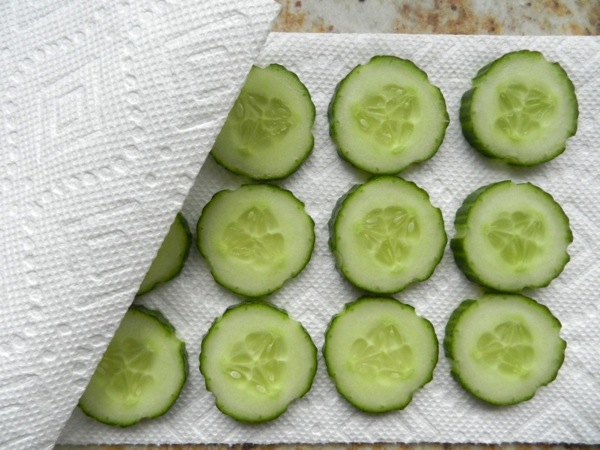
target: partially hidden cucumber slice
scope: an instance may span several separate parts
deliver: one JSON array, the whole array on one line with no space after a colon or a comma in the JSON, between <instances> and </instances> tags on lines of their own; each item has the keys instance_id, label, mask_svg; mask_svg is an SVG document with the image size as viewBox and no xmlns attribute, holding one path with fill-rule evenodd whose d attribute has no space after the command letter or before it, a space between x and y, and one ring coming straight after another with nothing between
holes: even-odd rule
<instances>
[{"instance_id":1,"label":"partially hidden cucumber slice","mask_svg":"<svg viewBox=\"0 0 600 450\"><path fill-rule=\"evenodd\" d=\"M438 360L438 343L434 328L429 321L417 315L413 307L402 303L392 298L380 297L365 297L346 305L343 311L333 318L327 330L323 352L328 372L340 394L350 403L361 410L374 413L381 413L405 408L411 401L415 392L432 380L433 372Z\"/></svg>"},{"instance_id":2,"label":"partially hidden cucumber slice","mask_svg":"<svg viewBox=\"0 0 600 450\"><path fill-rule=\"evenodd\" d=\"M412 283L429 279L442 258L447 240L441 211L432 205L428 194L414 183L395 176L376 176L365 183L354 187L338 201L330 221L330 247L335 257L336 266L345 277L356 286L372 293L389 294L399 292Z\"/></svg>"},{"instance_id":3,"label":"partially hidden cucumber slice","mask_svg":"<svg viewBox=\"0 0 600 450\"><path fill-rule=\"evenodd\" d=\"M499 159L511 164L529 166L548 161L562 153L566 147L566 141L577 132L578 104L573 83L562 67L557 63L549 63L540 52L523 50L506 54L482 68L472 82L473 87L462 96L460 115L463 133L471 146L486 156Z\"/></svg>"},{"instance_id":4,"label":"partially hidden cucumber slice","mask_svg":"<svg viewBox=\"0 0 600 450\"><path fill-rule=\"evenodd\" d=\"M451 373L464 389L485 402L496 405L512 405L531 399L539 388L554 381L563 362L566 343L560 336L561 324L547 307L528 297L516 294L487 294L476 300L465 300L452 314L447 324L444 343L445 352L451 363Z\"/></svg>"},{"instance_id":5,"label":"partially hidden cucumber slice","mask_svg":"<svg viewBox=\"0 0 600 450\"><path fill-rule=\"evenodd\" d=\"M147 309L141 306L132 306L123 319L79 402L79 407L84 413L102 423L123 427L132 426L144 419L156 418L168 412L179 396L187 379L188 368L185 344L176 335L175 329L159 311Z\"/></svg>"},{"instance_id":6,"label":"partially hidden cucumber slice","mask_svg":"<svg viewBox=\"0 0 600 450\"><path fill-rule=\"evenodd\" d=\"M203 209L197 225L198 248L209 264L214 279L224 287L240 295L248 297L261 297L280 289L287 280L296 276L304 269L311 257L315 242L314 222L304 209L304 204L289 191L273 185L257 184L242 186L235 190L226 190L216 193Z\"/></svg>"},{"instance_id":7,"label":"partially hidden cucumber slice","mask_svg":"<svg viewBox=\"0 0 600 450\"><path fill-rule=\"evenodd\" d=\"M329 106L328 114L330 126L330 134L336 145L339 155L358 168L373 174L396 174L410 165L430 159L437 151L443 141L449 121L445 100L439 88L431 84L426 73L410 61L393 56L383 55L373 57L368 63L355 67L338 85Z\"/></svg>"},{"instance_id":8,"label":"partially hidden cucumber slice","mask_svg":"<svg viewBox=\"0 0 600 450\"><path fill-rule=\"evenodd\" d=\"M181 213L178 213L171 227L139 288L137 295L141 295L148 292L153 289L159 284L169 281L179 275L189 254L192 239L190 230L187 221Z\"/></svg>"},{"instance_id":9,"label":"partially hidden cucumber slice","mask_svg":"<svg viewBox=\"0 0 600 450\"><path fill-rule=\"evenodd\" d=\"M217 408L225 414L239 421L256 423L274 420L286 411L291 402L303 396L310 390L317 369L317 350L310 336L299 322L292 319L285 311L265 302L245 302L229 308L222 316L215 321L202 340L200 356L200 370L205 380L206 388L214 394Z\"/></svg>"},{"instance_id":10,"label":"partially hidden cucumber slice","mask_svg":"<svg viewBox=\"0 0 600 450\"><path fill-rule=\"evenodd\" d=\"M536 288L546 286L561 273L570 258L567 249L573 239L568 217L551 195L531 183L517 183L507 180L482 187L470 194L463 202L456 214L455 222L456 234L450 243L457 264L469 279L491 289L506 292L518 292L526 288Z\"/></svg>"},{"instance_id":11,"label":"partially hidden cucumber slice","mask_svg":"<svg viewBox=\"0 0 600 450\"><path fill-rule=\"evenodd\" d=\"M234 173L245 175L256 180L280 179L289 176L309 157L314 145L312 130L315 118L315 108L309 92L298 76L281 65L273 64L263 68L253 66L241 91L215 143L211 153L217 162Z\"/></svg>"}]
</instances>

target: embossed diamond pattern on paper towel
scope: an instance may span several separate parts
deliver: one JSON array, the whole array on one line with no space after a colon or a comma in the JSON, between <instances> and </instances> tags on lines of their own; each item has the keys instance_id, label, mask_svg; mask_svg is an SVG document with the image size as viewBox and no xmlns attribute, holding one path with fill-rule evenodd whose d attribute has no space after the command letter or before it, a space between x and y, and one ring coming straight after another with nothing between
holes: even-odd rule
<instances>
[{"instance_id":1,"label":"embossed diamond pattern on paper towel","mask_svg":"<svg viewBox=\"0 0 600 450\"><path fill-rule=\"evenodd\" d=\"M217 2L143 0L134 2L64 1L22 2L11 0L0 3L0 211L0 448L51 448L70 414L135 292L175 215L180 208L275 17L279 6L269 0Z\"/></svg>"}]
</instances>

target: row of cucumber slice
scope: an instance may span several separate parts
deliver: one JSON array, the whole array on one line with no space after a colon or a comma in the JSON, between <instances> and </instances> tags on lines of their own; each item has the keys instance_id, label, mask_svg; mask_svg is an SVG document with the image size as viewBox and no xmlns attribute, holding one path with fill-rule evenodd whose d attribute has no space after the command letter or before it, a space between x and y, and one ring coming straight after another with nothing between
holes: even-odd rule
<instances>
[{"instance_id":1,"label":"row of cucumber slice","mask_svg":"<svg viewBox=\"0 0 600 450\"><path fill-rule=\"evenodd\" d=\"M317 349L305 328L285 311L267 302L243 302L227 309L211 326L202 341L199 359L199 369L219 411L240 422L257 423L273 420L283 414L294 401L302 397L311 389L317 369ZM451 363L451 373L467 391L480 400L496 405L512 405L532 398L538 389L554 380L563 361L566 344L560 337L561 324L547 308L529 297L513 294L487 294L477 300L465 300L452 314L445 329L444 350ZM356 408L369 413L382 413L404 409L412 400L416 392L432 380L438 360L439 345L432 323L417 314L414 308L392 297L362 297L350 303L329 322L322 351L328 373L340 395ZM123 427L132 426L144 419L156 418L168 412L179 396L188 378L188 357L185 345L177 336L174 328L160 312L134 305L129 309L80 400L79 406L84 413L102 423Z\"/></svg>"},{"instance_id":2,"label":"row of cucumber slice","mask_svg":"<svg viewBox=\"0 0 600 450\"><path fill-rule=\"evenodd\" d=\"M338 269L347 280L360 289L375 294L396 294L411 284L429 279L443 257L447 242L444 220L440 209L432 205L428 193L414 183L395 176L384 175L375 177L350 189L337 203L329 222L330 236L329 243ZM530 183L518 184L508 180L484 186L469 195L458 210L454 221L456 232L450 244L457 265L470 280L495 291L516 293L528 288L545 287L561 273L569 260L568 248L573 239L567 215L550 194ZM310 260L315 242L314 222L304 208L304 204L289 191L273 185L255 184L218 192L205 206L197 225L198 248L208 263L215 281L231 291L246 298L263 297L281 288L285 282L299 274Z\"/></svg>"},{"instance_id":3,"label":"row of cucumber slice","mask_svg":"<svg viewBox=\"0 0 600 450\"><path fill-rule=\"evenodd\" d=\"M447 242L444 220L439 208L432 206L428 193L414 183L395 176L378 176L353 187L339 199L330 219L330 246L338 269L348 281L364 291L377 294L395 294L414 283L428 279L441 261ZM450 243L456 263L468 279L494 291L517 293L525 289L545 287L561 273L569 260L568 248L573 239L568 216L550 194L530 183L518 184L508 180L481 187L466 197L456 214L454 222L456 232ZM198 248L209 264L214 279L228 290L247 298L259 298L273 293L303 270L311 258L315 240L314 222L299 199L286 189L266 184L255 184L218 192L205 206L197 224ZM138 291L140 295L173 278L180 272L191 248L191 234L184 216L178 214Z\"/></svg>"},{"instance_id":4,"label":"row of cucumber slice","mask_svg":"<svg viewBox=\"0 0 600 450\"><path fill-rule=\"evenodd\" d=\"M353 69L338 83L328 109L329 131L339 155L357 168L372 174L397 174L411 165L428 160L435 155L444 139L449 120L445 99L440 89L431 83L426 73L411 61L388 55L379 55ZM565 150L567 141L577 130L578 104L573 83L559 63L549 63L541 52L522 50L506 54L481 68L472 81L472 88L463 94L460 109L460 119L463 135L473 148L485 155L515 165L531 166L553 159ZM276 63L263 68L253 67L211 152L215 160L230 171L258 180L271 180L284 178L296 171L312 152L314 144L312 129L315 119L315 107L308 90L295 73Z\"/></svg>"},{"instance_id":5,"label":"row of cucumber slice","mask_svg":"<svg viewBox=\"0 0 600 450\"><path fill-rule=\"evenodd\" d=\"M339 83L329 107L330 134L341 157L363 171L379 175L349 191L337 204L330 221L330 244L338 269L350 282L371 295L348 304L328 325L323 353L328 372L342 397L361 410L377 413L406 408L416 391L431 381L438 358L438 341L431 322L417 315L414 308L387 296L430 277L441 259L447 242L442 214L418 185L394 176L408 166L431 158L442 143L449 120L442 93L414 63L391 56L379 56L354 69ZM569 259L567 248L573 239L566 214L550 195L532 184L507 181L482 187L467 197L455 216L456 235L450 243L457 264L468 278L495 292L465 301L455 310L447 323L443 345L453 376L472 395L490 404L509 405L526 400L555 378L564 358L565 343L560 337L560 324L547 307L518 293L527 288L546 286L560 274ZM219 409L239 421L262 422L276 418L310 389L317 367L317 350L305 329L284 311L264 302L245 302L228 309L211 327L203 339L199 367ZM464 137L478 151L511 164L532 165L552 159L562 152L577 126L577 102L572 84L560 65L548 63L539 52L512 52L481 69L461 101L460 117ZM310 259L315 240L314 224L301 201L288 191L272 185L256 184L217 193L205 207L197 224L198 246L217 282L244 297L264 297L301 272ZM188 376L187 350L163 315L138 306L130 308L79 403L82 411L102 422L124 427L166 413L178 397ZM256 180L281 179L293 173L312 152L315 109L308 91L295 74L276 64L263 69L254 66L213 148L212 156L226 168ZM178 275L191 247L191 234L183 216L179 214L139 290L140 295Z\"/></svg>"}]
</instances>

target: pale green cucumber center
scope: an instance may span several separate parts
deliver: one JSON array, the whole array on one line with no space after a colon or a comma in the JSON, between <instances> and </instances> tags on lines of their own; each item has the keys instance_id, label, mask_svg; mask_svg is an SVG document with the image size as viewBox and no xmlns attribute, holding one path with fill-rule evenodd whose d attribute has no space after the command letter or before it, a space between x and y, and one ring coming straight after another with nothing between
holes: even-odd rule
<instances>
[{"instance_id":1,"label":"pale green cucumber center","mask_svg":"<svg viewBox=\"0 0 600 450\"><path fill-rule=\"evenodd\" d=\"M128 337L124 339L111 342L98 367L97 374L107 380L106 393L111 397L128 406L135 405L154 382L154 378L148 373L155 359L155 353L147 342Z\"/></svg>"},{"instance_id":2,"label":"pale green cucumber center","mask_svg":"<svg viewBox=\"0 0 600 450\"><path fill-rule=\"evenodd\" d=\"M254 93L242 92L236 101L233 110L233 114L230 116L235 125L235 129L239 130L240 148L241 153L251 153L262 148L267 148L282 140L293 124L291 111L280 98L270 98Z\"/></svg>"},{"instance_id":3,"label":"pale green cucumber center","mask_svg":"<svg viewBox=\"0 0 600 450\"><path fill-rule=\"evenodd\" d=\"M415 369L413 352L411 347L405 343L405 340L394 325L385 322L381 322L372 328L366 336L356 339L352 344L350 354L350 365L355 372L370 382L375 381L384 384L407 379L412 375Z\"/></svg>"},{"instance_id":4,"label":"pale green cucumber center","mask_svg":"<svg viewBox=\"0 0 600 450\"><path fill-rule=\"evenodd\" d=\"M223 236L224 247L230 256L254 265L275 265L283 257L284 249L284 236L278 232L279 224L275 216L269 208L262 208L254 206L244 211L237 219L226 226Z\"/></svg>"},{"instance_id":5,"label":"pale green cucumber center","mask_svg":"<svg viewBox=\"0 0 600 450\"><path fill-rule=\"evenodd\" d=\"M273 396L279 393L284 386L282 379L285 372L287 352L284 339L280 336L269 332L256 332L248 334L244 339L234 344L226 359L224 367L225 375L242 390L247 393L263 396Z\"/></svg>"},{"instance_id":6,"label":"pale green cucumber center","mask_svg":"<svg viewBox=\"0 0 600 450\"><path fill-rule=\"evenodd\" d=\"M534 362L535 354L533 346L533 338L528 328L518 321L508 320L496 326L493 331L484 333L479 337L472 355L475 360L505 375L512 375L520 377L526 377L531 371Z\"/></svg>"},{"instance_id":7,"label":"pale green cucumber center","mask_svg":"<svg viewBox=\"0 0 600 450\"><path fill-rule=\"evenodd\" d=\"M516 269L527 269L530 265L543 251L546 229L542 220L533 214L522 211L516 211L514 212L505 212L499 215L492 223L487 226L486 233L487 238L492 246L498 253L504 261L512 266Z\"/></svg>"},{"instance_id":8,"label":"pale green cucumber center","mask_svg":"<svg viewBox=\"0 0 600 450\"><path fill-rule=\"evenodd\" d=\"M402 269L405 265L413 245L418 242L420 235L420 230L415 216L405 209L396 205L384 208L376 208L367 213L359 224L357 232L360 244L370 252L378 261L387 266L393 271Z\"/></svg>"},{"instance_id":9,"label":"pale green cucumber center","mask_svg":"<svg viewBox=\"0 0 600 450\"><path fill-rule=\"evenodd\" d=\"M554 114L557 108L557 102L549 90L542 86L530 87L520 83L515 83L498 88L498 103L501 113L494 126L513 141L520 141L548 127L553 121Z\"/></svg>"},{"instance_id":10,"label":"pale green cucumber center","mask_svg":"<svg viewBox=\"0 0 600 450\"><path fill-rule=\"evenodd\" d=\"M382 144L392 153L401 153L409 144L414 132L415 126L418 121L419 103L415 90L394 84L386 84L377 95L369 96L353 106L352 115L359 129L373 137L378 143Z\"/></svg>"}]
</instances>

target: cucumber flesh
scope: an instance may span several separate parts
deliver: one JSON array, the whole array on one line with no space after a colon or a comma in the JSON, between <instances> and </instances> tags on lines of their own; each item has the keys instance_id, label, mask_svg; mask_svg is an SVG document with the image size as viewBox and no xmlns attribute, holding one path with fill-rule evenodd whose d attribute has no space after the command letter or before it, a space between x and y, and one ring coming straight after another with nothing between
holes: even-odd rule
<instances>
[{"instance_id":1,"label":"cucumber flesh","mask_svg":"<svg viewBox=\"0 0 600 450\"><path fill-rule=\"evenodd\" d=\"M147 309L141 306L132 306L123 319L79 402L79 407L85 414L102 423L123 427L132 426L144 419L155 418L167 413L179 396L187 379L188 366L185 345L176 335L175 329L159 311Z\"/></svg>"},{"instance_id":2,"label":"cucumber flesh","mask_svg":"<svg viewBox=\"0 0 600 450\"><path fill-rule=\"evenodd\" d=\"M328 372L340 394L355 407L366 412L379 413L403 409L410 403L415 392L432 380L433 372L438 360L438 343L434 328L430 322L416 314L415 309L392 298L380 297L365 297L346 305L343 311L333 318L327 330L323 352Z\"/></svg>"},{"instance_id":3,"label":"cucumber flesh","mask_svg":"<svg viewBox=\"0 0 600 450\"><path fill-rule=\"evenodd\" d=\"M355 67L338 85L330 104L328 113L331 136L336 145L339 155L358 168L373 174L396 174L410 165L430 159L437 151L443 140L449 121L445 100L440 90L429 82L427 74L410 61L392 56L374 56L368 63Z\"/></svg>"},{"instance_id":4,"label":"cucumber flesh","mask_svg":"<svg viewBox=\"0 0 600 450\"><path fill-rule=\"evenodd\" d=\"M296 276L301 272L310 260L315 241L314 222L304 209L304 204L289 191L275 186L263 184L243 185L235 190L226 190L218 192L204 207L197 225L198 247L210 266L212 275L216 281L229 290L245 297L261 297L280 289L287 280Z\"/></svg>"},{"instance_id":5,"label":"cucumber flesh","mask_svg":"<svg viewBox=\"0 0 600 450\"><path fill-rule=\"evenodd\" d=\"M308 90L295 73L276 63L263 68L253 66L241 91L213 147L211 153L217 162L232 172L258 180L280 179L289 176L309 157L314 145L314 138L312 132L316 111Z\"/></svg>"},{"instance_id":6,"label":"cucumber flesh","mask_svg":"<svg viewBox=\"0 0 600 450\"><path fill-rule=\"evenodd\" d=\"M455 220L456 235L451 241L451 247L457 264L469 279L491 289L504 292L518 292L526 288L536 288L546 286L561 273L570 258L567 249L573 239L568 217L551 195L531 183L517 184L508 180L485 186L475 191L466 198L457 212Z\"/></svg>"},{"instance_id":7,"label":"cucumber flesh","mask_svg":"<svg viewBox=\"0 0 600 450\"><path fill-rule=\"evenodd\" d=\"M509 53L482 68L473 80L473 88L464 94L461 102L460 117L463 133L472 147L489 157L496 158L515 165L533 165L551 160L566 150L566 141L576 133L578 117L578 105L574 86L568 75L559 64L548 62L540 52L523 50Z\"/></svg>"},{"instance_id":8,"label":"cucumber flesh","mask_svg":"<svg viewBox=\"0 0 600 450\"><path fill-rule=\"evenodd\" d=\"M317 369L317 350L309 335L299 322L294 320L284 311L270 304L262 302L245 302L229 308L222 316L215 321L202 340L200 356L200 371L204 377L207 390L213 393L219 410L238 421L258 423L273 420L285 412L291 402L303 396L310 390Z\"/></svg>"},{"instance_id":9,"label":"cucumber flesh","mask_svg":"<svg viewBox=\"0 0 600 450\"><path fill-rule=\"evenodd\" d=\"M339 200L330 220L330 245L338 269L354 285L369 292L384 294L399 292L412 283L428 279L441 260L447 240L441 211L432 205L428 194L415 184L395 176L376 176L365 183L354 187Z\"/></svg>"},{"instance_id":10,"label":"cucumber flesh","mask_svg":"<svg viewBox=\"0 0 600 450\"><path fill-rule=\"evenodd\" d=\"M446 356L451 360L451 373L461 386L477 398L494 405L512 405L531 399L539 387L549 384L555 379L563 362L566 343L560 336L561 324L547 307L528 297L516 294L487 294L478 300L466 300L454 311L446 327L444 345Z\"/></svg>"},{"instance_id":11,"label":"cucumber flesh","mask_svg":"<svg viewBox=\"0 0 600 450\"><path fill-rule=\"evenodd\" d=\"M150 291L160 284L169 281L179 275L188 256L192 241L191 234L187 221L181 213L178 213L175 220L171 226L157 254L143 280L138 290L137 295L141 295Z\"/></svg>"}]
</instances>

